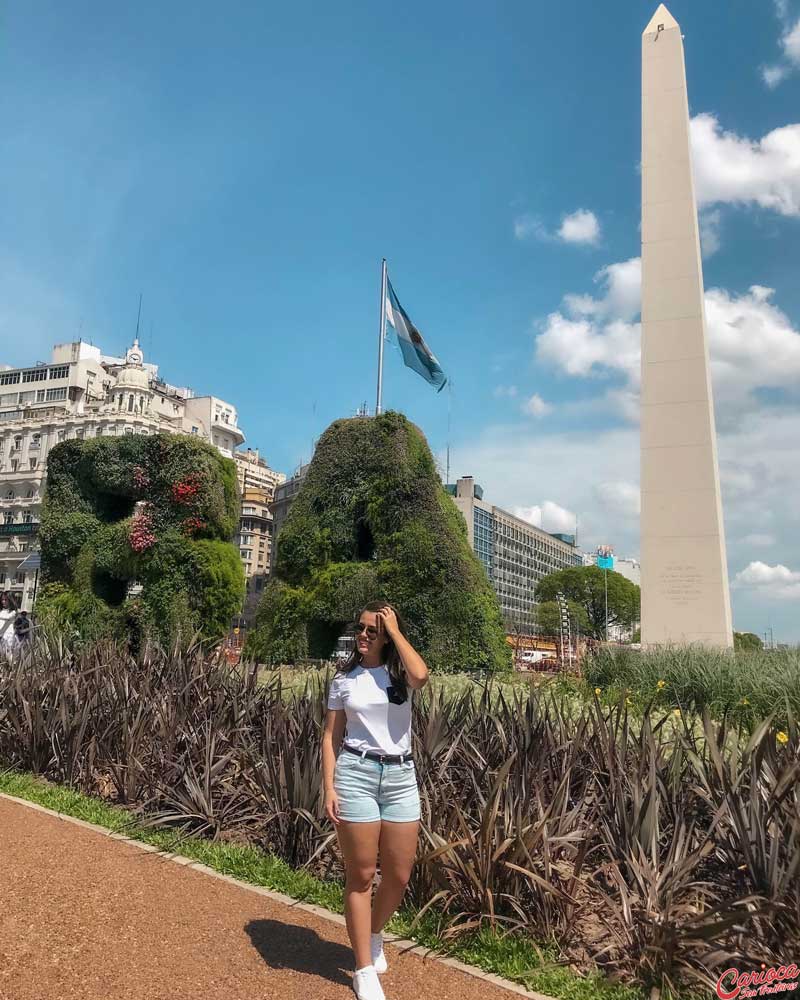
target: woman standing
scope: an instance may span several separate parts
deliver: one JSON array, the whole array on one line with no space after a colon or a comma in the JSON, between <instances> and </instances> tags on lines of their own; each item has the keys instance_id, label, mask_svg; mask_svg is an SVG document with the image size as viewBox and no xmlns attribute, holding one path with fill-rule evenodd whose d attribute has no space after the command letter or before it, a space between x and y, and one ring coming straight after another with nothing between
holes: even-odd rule
<instances>
[{"instance_id":1,"label":"woman standing","mask_svg":"<svg viewBox=\"0 0 800 1000\"><path fill-rule=\"evenodd\" d=\"M361 612L356 628L356 648L332 681L322 747L326 813L335 825L345 865L345 910L347 927L356 962L353 988L359 1000L386 1000L378 976L387 969L381 931L400 904L413 867L419 830L420 804L415 768L411 753L411 707L413 690L424 686L428 679L428 667L406 638L406 628L394 608L382 602L372 602ZM372 900L372 883L380 859L381 882Z\"/></svg>"}]
</instances>

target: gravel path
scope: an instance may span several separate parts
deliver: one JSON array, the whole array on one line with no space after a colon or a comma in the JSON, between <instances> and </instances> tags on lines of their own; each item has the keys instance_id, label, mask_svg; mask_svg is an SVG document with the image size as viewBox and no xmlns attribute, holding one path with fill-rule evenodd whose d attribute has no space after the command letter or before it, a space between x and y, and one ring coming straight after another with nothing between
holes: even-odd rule
<instances>
[{"instance_id":1,"label":"gravel path","mask_svg":"<svg viewBox=\"0 0 800 1000\"><path fill-rule=\"evenodd\" d=\"M0 1000L280 1000L354 1000L351 985L352 955L342 926L192 870L58 818L0 798ZM388 1000L510 1000L512 993L448 967L388 947L389 973L382 979Z\"/></svg>"}]
</instances>

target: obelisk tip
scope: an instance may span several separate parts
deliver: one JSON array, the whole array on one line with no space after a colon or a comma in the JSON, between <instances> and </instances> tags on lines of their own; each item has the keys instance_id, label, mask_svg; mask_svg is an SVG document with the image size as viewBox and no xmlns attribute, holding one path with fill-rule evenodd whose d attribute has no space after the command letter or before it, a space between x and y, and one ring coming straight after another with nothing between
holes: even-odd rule
<instances>
[{"instance_id":1,"label":"obelisk tip","mask_svg":"<svg viewBox=\"0 0 800 1000\"><path fill-rule=\"evenodd\" d=\"M666 30L679 28L678 23L663 3L658 7L644 31L644 35L657 33L660 30Z\"/></svg>"}]
</instances>

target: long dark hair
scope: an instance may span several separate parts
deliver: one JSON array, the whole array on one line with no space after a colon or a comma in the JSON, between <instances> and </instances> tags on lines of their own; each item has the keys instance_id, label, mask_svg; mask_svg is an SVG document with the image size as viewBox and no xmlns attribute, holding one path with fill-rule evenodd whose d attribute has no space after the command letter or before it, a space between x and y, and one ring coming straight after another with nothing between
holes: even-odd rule
<instances>
[{"instance_id":1,"label":"long dark hair","mask_svg":"<svg viewBox=\"0 0 800 1000\"><path fill-rule=\"evenodd\" d=\"M398 694L405 698L407 694L407 680L404 666L394 643L387 635L383 655L393 686ZM356 620L365 612L376 613L382 609L389 608L395 613L400 631L403 636L408 636L406 623L397 609L385 601L376 601L367 603L360 611ZM361 664L362 656L356 645L346 660L336 670L346 675L357 666Z\"/></svg>"}]
</instances>

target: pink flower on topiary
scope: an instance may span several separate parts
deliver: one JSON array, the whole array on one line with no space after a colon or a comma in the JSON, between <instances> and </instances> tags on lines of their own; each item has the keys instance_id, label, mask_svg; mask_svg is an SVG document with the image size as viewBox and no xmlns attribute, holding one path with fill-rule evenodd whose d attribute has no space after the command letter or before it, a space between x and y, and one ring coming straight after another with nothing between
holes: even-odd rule
<instances>
[{"instance_id":1,"label":"pink flower on topiary","mask_svg":"<svg viewBox=\"0 0 800 1000\"><path fill-rule=\"evenodd\" d=\"M191 473L183 479L172 484L171 491L173 500L179 504L188 505L195 499L201 488L202 477L197 473Z\"/></svg>"},{"instance_id":2,"label":"pink flower on topiary","mask_svg":"<svg viewBox=\"0 0 800 1000\"><path fill-rule=\"evenodd\" d=\"M134 552L140 553L152 546L157 540L152 528L152 520L150 515L143 511L135 516L132 522L129 533L129 543Z\"/></svg>"},{"instance_id":3,"label":"pink flower on topiary","mask_svg":"<svg viewBox=\"0 0 800 1000\"><path fill-rule=\"evenodd\" d=\"M207 526L205 521L198 517L193 516L186 519L181 523L184 531L187 535L191 535Z\"/></svg>"},{"instance_id":4,"label":"pink flower on topiary","mask_svg":"<svg viewBox=\"0 0 800 1000\"><path fill-rule=\"evenodd\" d=\"M150 479L146 471L142 466L136 465L133 469L133 480L134 488L138 491L145 490L150 484Z\"/></svg>"}]
</instances>

